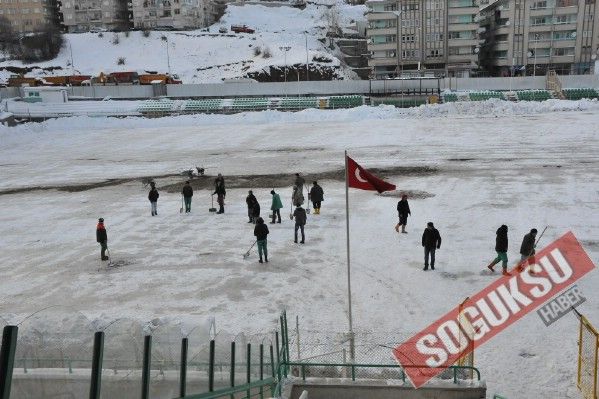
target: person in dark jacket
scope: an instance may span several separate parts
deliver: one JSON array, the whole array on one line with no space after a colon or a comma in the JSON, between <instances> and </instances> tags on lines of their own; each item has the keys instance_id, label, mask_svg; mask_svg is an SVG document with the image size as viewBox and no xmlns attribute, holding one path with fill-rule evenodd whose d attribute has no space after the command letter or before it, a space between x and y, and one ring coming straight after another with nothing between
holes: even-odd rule
<instances>
[{"instance_id":1,"label":"person in dark jacket","mask_svg":"<svg viewBox=\"0 0 599 399\"><path fill-rule=\"evenodd\" d=\"M399 227L402 227L401 233L408 233L405 229L407 222L408 215L411 215L409 204L407 199L407 195L402 195L402 199L398 202L397 207L398 214L399 218L399 223L395 226L395 230L399 233Z\"/></svg>"},{"instance_id":2,"label":"person in dark jacket","mask_svg":"<svg viewBox=\"0 0 599 399\"><path fill-rule=\"evenodd\" d=\"M246 198L246 202L248 211L248 216L249 220L248 223L255 223L254 214L254 208L255 204L257 201L256 197L254 196L252 190L249 190L248 195Z\"/></svg>"},{"instance_id":3,"label":"person in dark jacket","mask_svg":"<svg viewBox=\"0 0 599 399\"><path fill-rule=\"evenodd\" d=\"M151 204L151 210L152 216L156 216L157 214L157 203L159 196L158 190L156 189L154 181L150 183L151 188L150 192L149 190L148 198Z\"/></svg>"},{"instance_id":4,"label":"person in dark jacket","mask_svg":"<svg viewBox=\"0 0 599 399\"><path fill-rule=\"evenodd\" d=\"M306 223L307 219L306 211L299 204L296 208L293 214L295 219L295 223L294 242L297 243L298 229L301 230L301 239L300 243L303 244L305 243L304 227Z\"/></svg>"},{"instance_id":5,"label":"person in dark jacket","mask_svg":"<svg viewBox=\"0 0 599 399\"><path fill-rule=\"evenodd\" d=\"M322 187L318 185L317 181L314 181L311 189L309 193L309 200L311 200L313 204L314 212L316 214L320 214L321 203L324 199L324 193Z\"/></svg>"},{"instance_id":6,"label":"person in dark jacket","mask_svg":"<svg viewBox=\"0 0 599 399\"><path fill-rule=\"evenodd\" d=\"M106 255L107 247L107 234L106 229L104 225L104 218L99 218L96 229L96 238L97 242L101 245L101 260L104 261L108 260L110 258Z\"/></svg>"},{"instance_id":7,"label":"person in dark jacket","mask_svg":"<svg viewBox=\"0 0 599 399\"><path fill-rule=\"evenodd\" d=\"M260 216L260 211L261 211L259 203L256 198L254 201L254 203L252 209L252 218L254 222L255 223Z\"/></svg>"},{"instance_id":8,"label":"person in dark jacket","mask_svg":"<svg viewBox=\"0 0 599 399\"><path fill-rule=\"evenodd\" d=\"M267 264L268 262L267 237L269 230L263 219L259 216L256 221L256 225L254 229L254 236L256 236L256 241L258 249L259 257L259 263L263 263L262 256L264 253L264 260Z\"/></svg>"},{"instance_id":9,"label":"person in dark jacket","mask_svg":"<svg viewBox=\"0 0 599 399\"><path fill-rule=\"evenodd\" d=\"M424 256L425 264L423 270L428 270L429 262L429 253L430 255L430 262L431 270L435 270L434 263L435 265L435 251L440 248L441 244L441 237L439 232L434 226L433 222L428 222L427 227L424 231L422 237L422 245L424 248Z\"/></svg>"},{"instance_id":10,"label":"person in dark jacket","mask_svg":"<svg viewBox=\"0 0 599 399\"><path fill-rule=\"evenodd\" d=\"M518 270L523 271L526 264L533 264L537 262L534 256L535 252L535 243L537 232L538 232L536 228L533 228L529 233L524 236L521 246L520 251L521 258L520 263L518 266Z\"/></svg>"},{"instance_id":11,"label":"person in dark jacket","mask_svg":"<svg viewBox=\"0 0 599 399\"><path fill-rule=\"evenodd\" d=\"M305 184L305 179L302 177L301 177L299 173L296 173L295 175L294 186L299 188L298 189L303 192L303 188Z\"/></svg>"},{"instance_id":12,"label":"person in dark jacket","mask_svg":"<svg viewBox=\"0 0 599 399\"><path fill-rule=\"evenodd\" d=\"M224 201L226 194L225 184L224 177L219 173L214 183L215 187L215 191L214 191L213 195L216 194L217 196L217 201L219 205L219 210L216 214L223 214L224 212Z\"/></svg>"},{"instance_id":13,"label":"person in dark jacket","mask_svg":"<svg viewBox=\"0 0 599 399\"><path fill-rule=\"evenodd\" d=\"M273 213L272 212L272 217L271 224L274 224L277 217L278 217L278 223L281 223L281 216L280 211L283 207L281 199L279 194L275 193L275 191L271 189L272 200L271 209Z\"/></svg>"},{"instance_id":14,"label":"person in dark jacket","mask_svg":"<svg viewBox=\"0 0 599 399\"><path fill-rule=\"evenodd\" d=\"M185 209L185 213L189 213L191 210L191 204L193 193L193 189L191 186L189 181L186 181L185 185L183 186L182 193L184 199Z\"/></svg>"},{"instance_id":15,"label":"person in dark jacket","mask_svg":"<svg viewBox=\"0 0 599 399\"><path fill-rule=\"evenodd\" d=\"M502 275L512 275L507 271L508 259L507 255L508 245L508 228L506 225L502 225L496 232L496 244L495 249L497 253L497 257L487 266L493 273L494 271L494 266L501 261L503 270L502 271Z\"/></svg>"},{"instance_id":16,"label":"person in dark jacket","mask_svg":"<svg viewBox=\"0 0 599 399\"><path fill-rule=\"evenodd\" d=\"M296 186L293 187L292 198L292 202L295 207L303 205L304 201L304 197L301 189Z\"/></svg>"}]
</instances>

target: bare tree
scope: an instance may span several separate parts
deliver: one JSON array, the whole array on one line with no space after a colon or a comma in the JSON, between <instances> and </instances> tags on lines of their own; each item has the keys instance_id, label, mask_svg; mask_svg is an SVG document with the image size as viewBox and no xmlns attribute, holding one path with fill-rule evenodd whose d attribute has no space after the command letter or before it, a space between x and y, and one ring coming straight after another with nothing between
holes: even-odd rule
<instances>
[{"instance_id":1,"label":"bare tree","mask_svg":"<svg viewBox=\"0 0 599 399\"><path fill-rule=\"evenodd\" d=\"M339 16L337 6L333 6L327 10L325 15L327 22L328 27L328 31L330 35L335 36L339 35L340 31L339 22Z\"/></svg>"},{"instance_id":2,"label":"bare tree","mask_svg":"<svg viewBox=\"0 0 599 399\"><path fill-rule=\"evenodd\" d=\"M55 58L58 54L63 45L64 41L62 33L56 26L48 24L34 34L22 37L20 41L18 58L25 62L33 62L49 60Z\"/></svg>"},{"instance_id":3,"label":"bare tree","mask_svg":"<svg viewBox=\"0 0 599 399\"><path fill-rule=\"evenodd\" d=\"M9 20L5 16L0 16L0 51L4 52L11 57L15 54L15 50L19 43L19 37L17 33L13 30Z\"/></svg>"}]
</instances>

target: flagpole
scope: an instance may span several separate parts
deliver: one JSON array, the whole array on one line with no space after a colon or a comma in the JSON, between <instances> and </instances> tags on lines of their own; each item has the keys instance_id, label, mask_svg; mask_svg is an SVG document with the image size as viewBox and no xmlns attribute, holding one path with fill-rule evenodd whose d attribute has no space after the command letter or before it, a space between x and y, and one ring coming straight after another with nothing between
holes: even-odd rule
<instances>
[{"instance_id":1,"label":"flagpole","mask_svg":"<svg viewBox=\"0 0 599 399\"><path fill-rule=\"evenodd\" d=\"M352 364L355 360L355 339L353 330L352 309L351 282L350 253L350 242L349 219L348 173L347 149L345 152L345 188L346 210L346 236L347 270L348 305L349 327L350 358Z\"/></svg>"}]
</instances>

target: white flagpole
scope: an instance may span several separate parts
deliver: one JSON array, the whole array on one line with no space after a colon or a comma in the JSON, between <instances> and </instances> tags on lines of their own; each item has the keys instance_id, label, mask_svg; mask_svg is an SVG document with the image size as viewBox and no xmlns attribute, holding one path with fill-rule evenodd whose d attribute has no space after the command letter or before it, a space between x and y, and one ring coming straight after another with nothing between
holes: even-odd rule
<instances>
[{"instance_id":1,"label":"white flagpole","mask_svg":"<svg viewBox=\"0 0 599 399\"><path fill-rule=\"evenodd\" d=\"M348 302L349 330L350 354L350 360L353 364L355 360L355 344L353 328L352 311L351 281L350 254L350 242L349 219L348 173L347 149L345 151L345 187L346 209L346 229L347 273Z\"/></svg>"}]
</instances>

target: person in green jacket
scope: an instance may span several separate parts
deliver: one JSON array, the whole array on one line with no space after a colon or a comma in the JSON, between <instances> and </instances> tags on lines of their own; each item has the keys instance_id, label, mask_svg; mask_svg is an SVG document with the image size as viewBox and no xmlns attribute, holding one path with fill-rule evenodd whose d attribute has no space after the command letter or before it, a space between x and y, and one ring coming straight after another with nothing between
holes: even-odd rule
<instances>
[{"instance_id":1,"label":"person in green jacket","mask_svg":"<svg viewBox=\"0 0 599 399\"><path fill-rule=\"evenodd\" d=\"M281 216L280 211L283 207L281 199L279 194L275 193L275 191L271 189L272 201L271 209L272 211L272 217L271 224L275 224L275 220L278 216L278 223L281 223Z\"/></svg>"}]
</instances>

